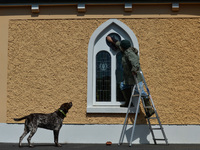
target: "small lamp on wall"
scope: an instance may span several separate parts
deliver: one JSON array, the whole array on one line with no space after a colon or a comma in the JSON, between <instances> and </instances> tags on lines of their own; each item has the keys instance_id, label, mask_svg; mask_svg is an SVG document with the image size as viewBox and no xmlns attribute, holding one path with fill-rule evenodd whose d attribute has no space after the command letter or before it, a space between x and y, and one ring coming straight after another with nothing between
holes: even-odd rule
<instances>
[{"instance_id":1,"label":"small lamp on wall","mask_svg":"<svg viewBox=\"0 0 200 150\"><path fill-rule=\"evenodd\" d=\"M179 11L179 3L172 3L172 11Z\"/></svg>"},{"instance_id":2,"label":"small lamp on wall","mask_svg":"<svg viewBox=\"0 0 200 150\"><path fill-rule=\"evenodd\" d=\"M33 13L39 13L39 5L35 4L34 3L31 7L32 14Z\"/></svg>"},{"instance_id":3,"label":"small lamp on wall","mask_svg":"<svg viewBox=\"0 0 200 150\"><path fill-rule=\"evenodd\" d=\"M86 12L85 4L83 3L79 3L77 7L78 12Z\"/></svg>"},{"instance_id":4,"label":"small lamp on wall","mask_svg":"<svg viewBox=\"0 0 200 150\"><path fill-rule=\"evenodd\" d=\"M133 8L132 7L132 3L125 3L125 4L124 8L125 12L132 12Z\"/></svg>"}]
</instances>

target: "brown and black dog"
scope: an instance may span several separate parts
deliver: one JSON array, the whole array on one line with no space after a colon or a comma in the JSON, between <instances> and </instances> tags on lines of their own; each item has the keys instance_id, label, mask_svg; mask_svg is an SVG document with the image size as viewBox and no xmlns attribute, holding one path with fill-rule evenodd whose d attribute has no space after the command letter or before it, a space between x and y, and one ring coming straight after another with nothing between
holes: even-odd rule
<instances>
[{"instance_id":1,"label":"brown and black dog","mask_svg":"<svg viewBox=\"0 0 200 150\"><path fill-rule=\"evenodd\" d=\"M19 141L19 146L21 146L22 141L25 136L30 132L30 134L28 138L27 138L29 146L32 147L34 146L31 144L31 140L32 136L36 133L38 127L47 129L55 131L54 132L54 141L56 146L61 146L58 142L58 140L59 132L62 126L63 121L66 116L66 114L68 111L72 106L72 102L69 103L65 103L61 105L59 109L52 113L47 114L37 113L33 113L27 116L21 117L23 118L14 118L15 121L22 121L20 120L26 119L25 122L24 132L20 138Z\"/></svg>"}]
</instances>

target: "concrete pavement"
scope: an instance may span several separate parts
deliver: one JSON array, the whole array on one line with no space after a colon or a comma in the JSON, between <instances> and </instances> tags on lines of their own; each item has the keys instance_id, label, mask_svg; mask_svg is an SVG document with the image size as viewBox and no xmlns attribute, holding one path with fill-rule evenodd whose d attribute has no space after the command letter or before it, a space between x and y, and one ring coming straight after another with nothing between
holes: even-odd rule
<instances>
[{"instance_id":1,"label":"concrete pavement","mask_svg":"<svg viewBox=\"0 0 200 150\"><path fill-rule=\"evenodd\" d=\"M121 150L161 150L200 150L200 144L179 144L163 145L165 144L160 145L146 144L148 145L140 144L133 144L132 147L129 147L128 144L124 144L120 146L119 146L116 144L110 145L112 146L108 146L105 144L62 144L62 147L55 147L54 144L39 144L35 143L33 149L36 150L80 150ZM23 144L23 147L18 147L18 144L16 143L0 143L0 150L30 150L30 149L27 144L28 143Z\"/></svg>"}]
</instances>

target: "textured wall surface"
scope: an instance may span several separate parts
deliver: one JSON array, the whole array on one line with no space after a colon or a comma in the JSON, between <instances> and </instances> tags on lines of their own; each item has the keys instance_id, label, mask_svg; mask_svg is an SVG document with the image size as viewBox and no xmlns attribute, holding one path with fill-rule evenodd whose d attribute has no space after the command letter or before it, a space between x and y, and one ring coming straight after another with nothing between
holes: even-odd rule
<instances>
[{"instance_id":1,"label":"textured wall surface","mask_svg":"<svg viewBox=\"0 0 200 150\"><path fill-rule=\"evenodd\" d=\"M87 50L89 41L92 34L106 19L78 19L54 20L10 20L9 25L8 76L7 123L13 123L12 117L20 117L34 112L49 113L55 111L62 103L72 101L74 106L70 110L64 123L77 124L123 124L125 114L86 114L87 100ZM132 29L139 41L141 65L159 115L163 124L200 124L199 108L200 104L199 98L200 92L200 55L199 51L200 43L200 18L192 19L169 19L119 19ZM138 123L146 124L143 113L139 115ZM134 118L131 115L130 121Z\"/></svg>"}]
</instances>

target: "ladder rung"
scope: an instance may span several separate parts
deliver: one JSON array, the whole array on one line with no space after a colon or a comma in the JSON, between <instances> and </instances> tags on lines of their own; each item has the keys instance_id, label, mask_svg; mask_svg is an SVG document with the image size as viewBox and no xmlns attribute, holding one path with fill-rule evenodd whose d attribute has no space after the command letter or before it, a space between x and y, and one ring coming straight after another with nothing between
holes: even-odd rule
<instances>
[{"instance_id":1,"label":"ladder rung","mask_svg":"<svg viewBox=\"0 0 200 150\"><path fill-rule=\"evenodd\" d=\"M153 106L146 106L143 108L153 108Z\"/></svg>"},{"instance_id":2,"label":"ladder rung","mask_svg":"<svg viewBox=\"0 0 200 150\"><path fill-rule=\"evenodd\" d=\"M152 130L161 130L163 128L152 128Z\"/></svg>"},{"instance_id":3,"label":"ladder rung","mask_svg":"<svg viewBox=\"0 0 200 150\"><path fill-rule=\"evenodd\" d=\"M165 139L153 139L156 140L167 140Z\"/></svg>"},{"instance_id":4,"label":"ladder rung","mask_svg":"<svg viewBox=\"0 0 200 150\"><path fill-rule=\"evenodd\" d=\"M132 95L132 97L139 97L138 93L137 95Z\"/></svg>"},{"instance_id":5,"label":"ladder rung","mask_svg":"<svg viewBox=\"0 0 200 150\"><path fill-rule=\"evenodd\" d=\"M159 119L155 117L150 117L152 118L146 118L149 119Z\"/></svg>"}]
</instances>

